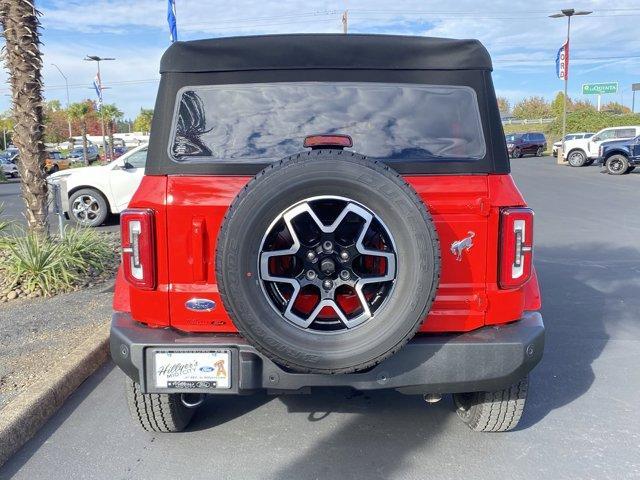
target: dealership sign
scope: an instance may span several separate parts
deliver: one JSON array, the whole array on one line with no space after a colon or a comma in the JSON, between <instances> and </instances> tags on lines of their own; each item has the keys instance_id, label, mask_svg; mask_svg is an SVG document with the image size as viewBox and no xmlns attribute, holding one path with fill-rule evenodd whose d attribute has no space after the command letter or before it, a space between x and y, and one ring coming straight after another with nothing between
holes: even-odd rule
<instances>
[{"instance_id":1,"label":"dealership sign","mask_svg":"<svg viewBox=\"0 0 640 480\"><path fill-rule=\"evenodd\" d=\"M618 92L618 82L609 82L605 83L598 83L582 84L582 94L589 95L614 94Z\"/></svg>"}]
</instances>

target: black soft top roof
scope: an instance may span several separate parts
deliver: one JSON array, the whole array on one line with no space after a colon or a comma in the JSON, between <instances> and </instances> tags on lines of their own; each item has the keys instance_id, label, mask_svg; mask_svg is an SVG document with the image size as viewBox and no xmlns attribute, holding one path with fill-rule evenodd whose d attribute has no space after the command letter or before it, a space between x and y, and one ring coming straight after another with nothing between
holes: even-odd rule
<instances>
[{"instance_id":1,"label":"black soft top roof","mask_svg":"<svg viewBox=\"0 0 640 480\"><path fill-rule=\"evenodd\" d=\"M370 69L393 70L403 69L412 70L492 70L490 55L478 40L458 40L441 38L412 36L343 34L297 34L293 35L274 35L235 37L176 42L162 56L160 72L208 72L297 69Z\"/></svg>"}]
</instances>

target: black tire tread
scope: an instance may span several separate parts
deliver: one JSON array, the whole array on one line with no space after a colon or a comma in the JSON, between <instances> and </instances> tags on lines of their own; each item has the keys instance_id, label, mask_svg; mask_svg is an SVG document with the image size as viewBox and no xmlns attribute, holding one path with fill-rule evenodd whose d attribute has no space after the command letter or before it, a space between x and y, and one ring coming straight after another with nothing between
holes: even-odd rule
<instances>
[{"instance_id":1,"label":"black tire tread","mask_svg":"<svg viewBox=\"0 0 640 480\"><path fill-rule=\"evenodd\" d=\"M492 392L478 392L475 403L468 411L462 411L459 407L457 412L460 417L472 430L480 432L502 432L512 430L518 425L524 410L528 389L528 377L524 377L517 383L508 388Z\"/></svg>"},{"instance_id":2,"label":"black tire tread","mask_svg":"<svg viewBox=\"0 0 640 480\"><path fill-rule=\"evenodd\" d=\"M623 175L629 173L629 161L627 157L621 154L614 154L607 159L605 163L605 167L609 175ZM619 171L614 171L610 169L610 161L618 156L625 166Z\"/></svg>"},{"instance_id":3,"label":"black tire tread","mask_svg":"<svg viewBox=\"0 0 640 480\"><path fill-rule=\"evenodd\" d=\"M190 409L184 406L180 400L179 394L143 394L139 384L128 378L126 380L126 387L127 399L132 418L146 431L169 433L182 431L189 423L194 413L194 409Z\"/></svg>"},{"instance_id":4,"label":"black tire tread","mask_svg":"<svg viewBox=\"0 0 640 480\"><path fill-rule=\"evenodd\" d=\"M434 270L434 279L427 303L427 307L408 335L384 354L379 356L373 360L352 366L348 368L332 369L312 369L284 359L265 349L236 321L236 315L231 309L227 309L240 334L250 342L255 348L281 365L305 373L343 374L371 368L397 353L417 332L421 326L435 297L441 274L441 253L439 239L430 213L415 190L406 182L402 176L385 164L354 152L348 152L340 150L338 154L349 158L353 163L358 163L364 167L370 168L372 164L376 166L376 170L384 172L385 175L404 187L411 195L413 201L423 213L427 224L433 231L432 244L434 259L437 266ZM281 170L300 162L313 155L321 155L324 150L318 149L291 155L269 165L250 180L237 195L225 214L219 234L219 245L225 245L228 231L228 219L255 186L257 182L275 170ZM219 293L225 306L229 304L228 294L223 277L219 275L218 280ZM221 272L223 267L221 255L216 255L216 271Z\"/></svg>"}]
</instances>

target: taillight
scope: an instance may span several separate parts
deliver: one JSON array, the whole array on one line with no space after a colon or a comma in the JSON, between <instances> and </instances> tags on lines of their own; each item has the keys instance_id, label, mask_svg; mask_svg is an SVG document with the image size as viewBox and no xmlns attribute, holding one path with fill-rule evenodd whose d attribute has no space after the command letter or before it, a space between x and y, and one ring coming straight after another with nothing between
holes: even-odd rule
<instances>
[{"instance_id":1,"label":"taillight","mask_svg":"<svg viewBox=\"0 0 640 480\"><path fill-rule=\"evenodd\" d=\"M120 215L123 268L126 280L140 289L151 290L155 288L156 284L155 258L154 217L153 209L127 209Z\"/></svg>"},{"instance_id":2,"label":"taillight","mask_svg":"<svg viewBox=\"0 0 640 480\"><path fill-rule=\"evenodd\" d=\"M530 278L532 269L533 239L533 222L534 212L528 208L506 208L501 211L500 234L499 279L499 286L503 289L517 288L525 283Z\"/></svg>"}]
</instances>

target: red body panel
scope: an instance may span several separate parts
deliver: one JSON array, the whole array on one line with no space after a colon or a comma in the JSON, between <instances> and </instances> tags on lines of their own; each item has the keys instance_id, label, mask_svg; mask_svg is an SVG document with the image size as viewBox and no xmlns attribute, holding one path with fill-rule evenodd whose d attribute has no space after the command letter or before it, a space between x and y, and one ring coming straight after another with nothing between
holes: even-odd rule
<instances>
[{"instance_id":1,"label":"red body panel","mask_svg":"<svg viewBox=\"0 0 640 480\"><path fill-rule=\"evenodd\" d=\"M130 310L136 320L155 326L171 326L180 330L198 332L236 332L236 328L223 308L215 278L215 256L217 235L228 207L250 177L190 176L146 176L129 206L137 208L151 208L158 212L155 216L158 288L151 292L124 286L122 276L118 275L114 305L115 310ZM434 219L441 243L442 267L440 285L433 307L420 332L454 332L469 331L487 324L497 324L518 320L524 310L534 310L540 308L540 296L535 270L531 280L521 288L501 291L497 286L498 266L498 235L500 208L507 206L525 206L524 201L509 175L471 175L429 176L405 176L427 205ZM219 307L211 312L193 312L185 309L185 302L193 297L213 299ZM459 262L450 249L453 242L464 238L473 232L473 248L464 252Z\"/></svg>"},{"instance_id":2,"label":"red body panel","mask_svg":"<svg viewBox=\"0 0 640 480\"><path fill-rule=\"evenodd\" d=\"M155 211L154 219L155 223L156 265L157 273L155 290L142 290L129 285L129 291L130 311L136 320L152 326L162 327L170 325L169 308L169 281L168 260L166 198L167 177L161 176L145 176L130 203L131 208L148 208ZM125 281L123 276L119 275L117 281ZM122 300L123 294L114 298Z\"/></svg>"}]
</instances>

